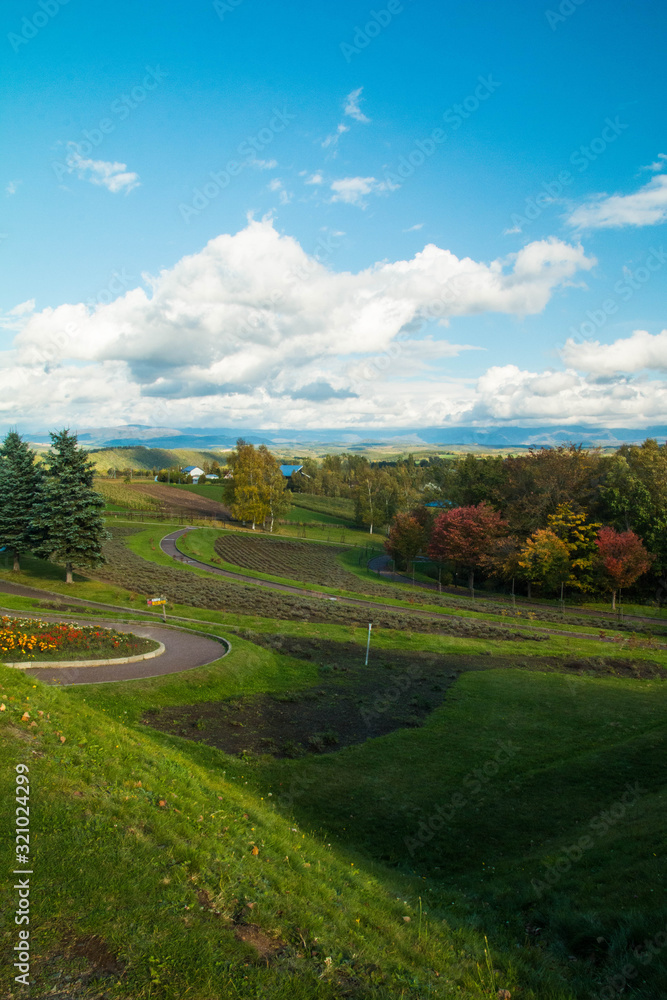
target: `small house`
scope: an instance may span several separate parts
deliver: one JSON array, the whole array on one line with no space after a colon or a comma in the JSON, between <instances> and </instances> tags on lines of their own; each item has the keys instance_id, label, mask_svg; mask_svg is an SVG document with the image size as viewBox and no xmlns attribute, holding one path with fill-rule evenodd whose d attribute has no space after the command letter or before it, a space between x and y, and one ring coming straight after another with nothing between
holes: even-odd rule
<instances>
[{"instance_id":1,"label":"small house","mask_svg":"<svg viewBox=\"0 0 667 1000\"><path fill-rule=\"evenodd\" d=\"M205 475L204 470L196 466L189 466L180 469L182 474L191 476L193 480L198 479L202 476Z\"/></svg>"}]
</instances>

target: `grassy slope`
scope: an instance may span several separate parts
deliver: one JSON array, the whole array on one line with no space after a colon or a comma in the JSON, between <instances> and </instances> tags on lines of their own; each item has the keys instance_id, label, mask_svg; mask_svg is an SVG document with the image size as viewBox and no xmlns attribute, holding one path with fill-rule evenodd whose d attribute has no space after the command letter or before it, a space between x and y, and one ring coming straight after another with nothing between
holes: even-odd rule
<instances>
[{"instance_id":1,"label":"grassy slope","mask_svg":"<svg viewBox=\"0 0 667 1000\"><path fill-rule=\"evenodd\" d=\"M423 728L399 732L339 753L304 760L244 762L137 725L143 708L196 702L266 690L282 690L318 682L315 666L235 640L233 653L219 665L153 681L57 691L0 669L1 697L17 699L0 718L3 776L19 758L31 760L39 796L33 821L39 834L40 953L63 938L71 922L79 933L100 933L129 966L124 996L170 998L250 995L340 997L351 973L362 981L355 995L397 997L447 996L455 984L463 987L456 995L494 997L499 986L527 999L585 997L628 962L627 946L652 938L666 924L654 901L662 876L655 853L666 802L662 790L667 689L658 683L499 671L464 676ZM239 964L246 951L228 921L247 900L256 904L244 916L292 944L292 953L270 968ZM626 782L639 780L642 790L634 806L594 839L583 861L570 864L552 888L538 889L547 869L621 796ZM364 642L364 629L225 617L224 613L177 609L209 621L250 627ZM450 653L498 650L494 643L384 631L373 635L373 648L425 648ZM555 639L546 643L502 643L507 655L611 655L614 651L596 641ZM646 967L633 958L635 996L654 999L667 993L662 953ZM17 721L27 696L68 739L64 745L40 723L35 746ZM470 774L493 760L500 739L518 747L509 764L475 790ZM415 848L414 840L439 804L449 805L458 791L466 801ZM493 986L482 955L482 934L488 934L497 975ZM105 585L79 582L62 593L101 593ZM195 894L203 887L222 916L200 908ZM34 563L26 578L54 589L53 579L39 580L44 564ZM370 965L380 966L387 979L374 985ZM167 559L144 541L149 559ZM5 827L12 803L2 794ZM632 653L666 662L664 654ZM334 973L326 973L325 956L331 956ZM426 914L418 925L419 896Z\"/></svg>"},{"instance_id":2,"label":"grassy slope","mask_svg":"<svg viewBox=\"0 0 667 1000\"><path fill-rule=\"evenodd\" d=\"M197 465L202 468L202 461L211 462L215 460L221 465L225 464L227 452L204 451L188 449L175 449L147 448L140 445L125 449L111 448L89 452L89 457L99 471L105 475L109 468L129 468L149 470L155 467L159 469L177 466Z\"/></svg>"},{"instance_id":3,"label":"grassy slope","mask_svg":"<svg viewBox=\"0 0 667 1000\"><path fill-rule=\"evenodd\" d=\"M481 987L474 957L482 958L482 938L468 931L454 932L438 917L422 927L416 919L416 882L352 860L348 853L295 828L276 791L276 803L248 787L248 778L192 760L189 745L173 746L153 733L128 725L125 712L138 703L184 697L183 679L115 685L110 703L104 704L109 688L65 691L31 684L28 678L0 667L1 692L9 707L0 720L4 825L10 826L13 767L17 762L29 763L33 792L32 831L38 845L33 940L37 955L58 954L71 936L100 935L126 968L122 985L112 996L194 998L260 995L274 997L340 997L342 986L356 980L364 984L364 996L413 997L442 995L437 979L457 982L462 997L491 997L495 993ZM236 650L241 689L279 687L285 682L261 651ZM269 967L234 935L235 920L259 926L269 938L281 941L285 953ZM189 674L185 683L191 689L204 685L210 694L231 692L227 665ZM25 708L47 712L32 733L19 718ZM9 916L12 890L5 879L2 890ZM0 980L8 988L10 963L5 961ZM513 971L506 971L502 982L513 986ZM14 933L2 947L8 958ZM34 960L33 975L39 978L40 959ZM59 970L73 971L63 960Z\"/></svg>"}]
</instances>

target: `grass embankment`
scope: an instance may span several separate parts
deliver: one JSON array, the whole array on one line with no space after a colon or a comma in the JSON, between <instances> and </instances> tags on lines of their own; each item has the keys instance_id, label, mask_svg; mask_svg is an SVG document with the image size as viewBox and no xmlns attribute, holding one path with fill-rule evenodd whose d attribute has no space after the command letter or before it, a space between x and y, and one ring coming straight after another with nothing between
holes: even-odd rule
<instances>
[{"instance_id":1,"label":"grass embankment","mask_svg":"<svg viewBox=\"0 0 667 1000\"><path fill-rule=\"evenodd\" d=\"M128 721L142 703L182 698L186 692L231 693L227 664L166 682L116 685L105 693L48 688L0 667L1 694L7 707L0 721L3 825L12 828L15 765L28 764L31 782L31 830L35 846L31 924L32 979L43 996L71 976L67 990L88 985L87 975L105 975L104 993L112 997L209 1000L215 997L335 998L347 995L413 998L444 995L457 986L460 997L495 997L495 985L484 963L482 936L465 928L457 929L418 908L416 881L352 859L357 856L297 828L289 814L288 795L263 796L248 786L248 778L194 761L188 743L178 747ZM246 687L267 687L280 671L264 652L238 651ZM2 888L6 929L0 982L9 993L12 973L14 889L6 879ZM513 962L492 957L508 969L497 972L498 983L514 986ZM21 720L27 710L36 726Z\"/></svg>"},{"instance_id":2,"label":"grass embankment","mask_svg":"<svg viewBox=\"0 0 667 1000\"><path fill-rule=\"evenodd\" d=\"M625 975L626 994L653 1000L667 989L662 953L646 951L667 920L656 898L664 876L657 856L664 805L664 762L667 684L499 670L463 675L422 728L404 730L337 753L294 760L240 760L207 746L149 730L139 720L150 709L318 687L319 665L237 640L226 660L186 674L129 683L57 690L0 667L0 696L7 707L0 721L4 823L11 826L13 767L20 761L30 765L33 791L31 824L39 849L33 881L33 975L47 993L59 972L76 976L95 963L73 958L77 944L95 935L105 944L118 986L103 985L110 997L208 1000L212 996L323 997L496 997L499 988L528 1000L573 1000L605 989L612 976ZM401 671L389 670L378 710L402 687ZM14 912L12 888L6 883L4 913ZM578 859L574 847L584 835L590 839ZM36 725L19 721L27 709ZM9 922L6 954L14 942Z\"/></svg>"}]
</instances>

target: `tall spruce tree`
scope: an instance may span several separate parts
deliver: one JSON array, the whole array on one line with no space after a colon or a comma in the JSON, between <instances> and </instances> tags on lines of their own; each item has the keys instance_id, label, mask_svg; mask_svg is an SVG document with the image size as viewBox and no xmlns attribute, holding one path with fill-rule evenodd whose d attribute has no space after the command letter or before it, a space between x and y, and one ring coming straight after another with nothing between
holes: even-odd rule
<instances>
[{"instance_id":1,"label":"tall spruce tree","mask_svg":"<svg viewBox=\"0 0 667 1000\"><path fill-rule=\"evenodd\" d=\"M13 559L13 570L18 572L20 568L20 557L35 546L37 538L34 520L42 478L40 466L35 462L36 454L16 431L9 431L0 448L0 545L4 547Z\"/></svg>"},{"instance_id":2,"label":"tall spruce tree","mask_svg":"<svg viewBox=\"0 0 667 1000\"><path fill-rule=\"evenodd\" d=\"M51 433L52 446L46 457L47 463L36 521L44 536L39 548L39 554L56 561L65 563L67 583L72 583L73 567L93 567L101 565L105 561L102 551L103 541L109 536L104 527L102 513L105 503L104 498L93 489L94 464L87 459L85 450L77 446L77 436L66 429L56 433Z\"/></svg>"}]
</instances>

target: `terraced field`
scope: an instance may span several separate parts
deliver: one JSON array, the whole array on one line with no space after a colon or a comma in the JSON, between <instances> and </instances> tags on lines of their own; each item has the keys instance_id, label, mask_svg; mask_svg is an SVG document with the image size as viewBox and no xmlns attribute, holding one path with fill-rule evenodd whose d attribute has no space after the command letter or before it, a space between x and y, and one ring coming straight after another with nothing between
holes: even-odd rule
<instances>
[{"instance_id":1,"label":"terraced field","mask_svg":"<svg viewBox=\"0 0 667 1000\"><path fill-rule=\"evenodd\" d=\"M316 545L307 542L275 540L263 537L230 534L219 537L215 543L215 551L223 561L243 568L300 581L350 590L358 589L358 579L341 566L336 557L347 550L343 547Z\"/></svg>"}]
</instances>

